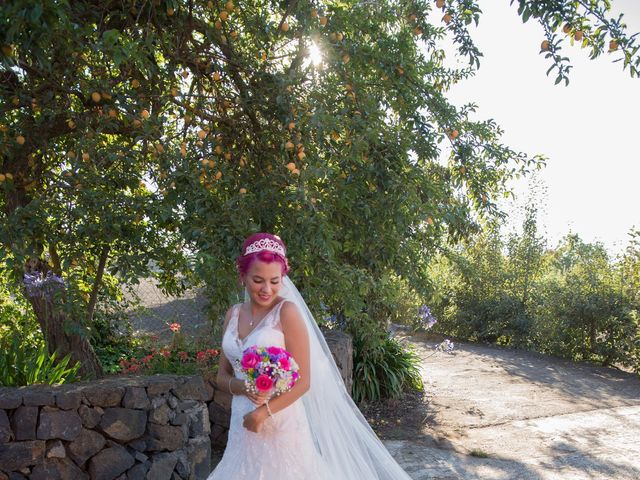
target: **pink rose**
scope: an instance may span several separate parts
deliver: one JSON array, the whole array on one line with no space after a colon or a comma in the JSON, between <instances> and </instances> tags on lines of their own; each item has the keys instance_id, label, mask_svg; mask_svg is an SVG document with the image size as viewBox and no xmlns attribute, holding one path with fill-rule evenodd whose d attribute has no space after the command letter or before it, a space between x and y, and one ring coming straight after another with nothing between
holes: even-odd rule
<instances>
[{"instance_id":1,"label":"pink rose","mask_svg":"<svg viewBox=\"0 0 640 480\"><path fill-rule=\"evenodd\" d=\"M265 392L263 391L268 391L272 388L273 384L273 380L268 376L263 374L263 375L258 376L256 380L256 388L260 391Z\"/></svg>"},{"instance_id":2,"label":"pink rose","mask_svg":"<svg viewBox=\"0 0 640 480\"><path fill-rule=\"evenodd\" d=\"M271 346L266 349L269 354L272 355L277 355L283 352L283 349L279 348L281 347Z\"/></svg>"},{"instance_id":3,"label":"pink rose","mask_svg":"<svg viewBox=\"0 0 640 480\"><path fill-rule=\"evenodd\" d=\"M241 363L241 364L244 369L255 368L258 363L259 363L260 359L260 358L256 353L252 352L247 352L247 354L246 352L242 358Z\"/></svg>"},{"instance_id":4,"label":"pink rose","mask_svg":"<svg viewBox=\"0 0 640 480\"><path fill-rule=\"evenodd\" d=\"M280 367L287 371L290 370L290 364L288 359L286 358L281 358L279 362L280 363Z\"/></svg>"}]
</instances>

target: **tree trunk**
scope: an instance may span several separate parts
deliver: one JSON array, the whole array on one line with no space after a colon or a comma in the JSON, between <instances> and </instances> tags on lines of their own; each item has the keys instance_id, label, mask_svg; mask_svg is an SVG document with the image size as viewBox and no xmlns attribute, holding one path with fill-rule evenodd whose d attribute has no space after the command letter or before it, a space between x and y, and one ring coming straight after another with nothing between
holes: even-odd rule
<instances>
[{"instance_id":1,"label":"tree trunk","mask_svg":"<svg viewBox=\"0 0 640 480\"><path fill-rule=\"evenodd\" d=\"M81 326L73 320L68 318L64 311L45 298L41 297L29 298L46 341L50 354L56 351L59 359L71 353L71 366L80 361L81 366L79 372L83 379L103 377L103 372L96 355Z\"/></svg>"}]
</instances>

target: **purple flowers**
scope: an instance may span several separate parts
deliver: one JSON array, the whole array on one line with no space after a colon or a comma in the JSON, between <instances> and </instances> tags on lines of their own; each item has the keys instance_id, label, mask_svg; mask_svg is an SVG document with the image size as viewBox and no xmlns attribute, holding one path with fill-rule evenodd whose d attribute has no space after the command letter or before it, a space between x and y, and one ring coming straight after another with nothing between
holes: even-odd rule
<instances>
[{"instance_id":1,"label":"purple flowers","mask_svg":"<svg viewBox=\"0 0 640 480\"><path fill-rule=\"evenodd\" d=\"M419 316L423 325L427 329L432 328L437 322L437 320L427 305L422 305L419 309Z\"/></svg>"},{"instance_id":2,"label":"purple flowers","mask_svg":"<svg viewBox=\"0 0 640 480\"><path fill-rule=\"evenodd\" d=\"M39 271L35 271L31 273L25 273L23 280L27 296L32 298L37 297L45 298L51 301L56 291L64 289L65 285L64 279L50 271L45 274Z\"/></svg>"}]
</instances>

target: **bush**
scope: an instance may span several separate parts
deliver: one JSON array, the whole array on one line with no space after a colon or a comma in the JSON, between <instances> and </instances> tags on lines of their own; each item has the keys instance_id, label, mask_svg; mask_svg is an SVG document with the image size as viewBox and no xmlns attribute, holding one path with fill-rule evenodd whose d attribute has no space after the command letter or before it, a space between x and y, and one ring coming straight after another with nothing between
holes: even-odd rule
<instances>
[{"instance_id":1,"label":"bush","mask_svg":"<svg viewBox=\"0 0 640 480\"><path fill-rule=\"evenodd\" d=\"M119 361L119 371L123 373L137 373L150 375L164 373L187 375L198 373L205 374L214 374L217 370L220 349L212 348L204 344L193 343L188 345L185 344L184 338L180 332L181 327L179 323L171 323L168 328L173 332L173 340L171 345L159 348L137 349L137 355Z\"/></svg>"},{"instance_id":2,"label":"bush","mask_svg":"<svg viewBox=\"0 0 640 480\"><path fill-rule=\"evenodd\" d=\"M378 332L370 326L361 328L352 333L353 337L354 362L352 394L353 399L358 403L396 397L404 390L411 389L422 391L424 387L419 368L421 364L421 359L414 351L406 347L396 339L389 337L386 332Z\"/></svg>"},{"instance_id":3,"label":"bush","mask_svg":"<svg viewBox=\"0 0 640 480\"><path fill-rule=\"evenodd\" d=\"M17 331L14 334L3 338L0 342L0 383L4 386L23 386L37 384L61 384L75 381L80 367L79 361L74 366L69 366L70 354L58 360L56 353L49 354L45 344L34 345L24 339Z\"/></svg>"}]
</instances>

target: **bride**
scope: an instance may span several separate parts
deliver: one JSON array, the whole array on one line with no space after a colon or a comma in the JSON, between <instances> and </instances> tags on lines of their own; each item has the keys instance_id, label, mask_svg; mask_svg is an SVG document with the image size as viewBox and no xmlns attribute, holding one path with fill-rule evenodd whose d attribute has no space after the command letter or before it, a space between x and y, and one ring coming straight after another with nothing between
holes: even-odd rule
<instances>
[{"instance_id":1,"label":"bride","mask_svg":"<svg viewBox=\"0 0 640 480\"><path fill-rule=\"evenodd\" d=\"M370 427L350 397L324 338L300 294L287 276L288 268L285 245L278 236L259 232L246 239L237 263L248 301L231 307L226 315L217 383L219 389L227 389L232 395L232 410L228 442L222 459L207 480L346 480L411 480L392 457ZM253 345L260 347L278 346L289 351L298 364L300 377L291 390L277 396L253 393L245 388L244 373L235 365L244 350Z\"/></svg>"}]
</instances>

